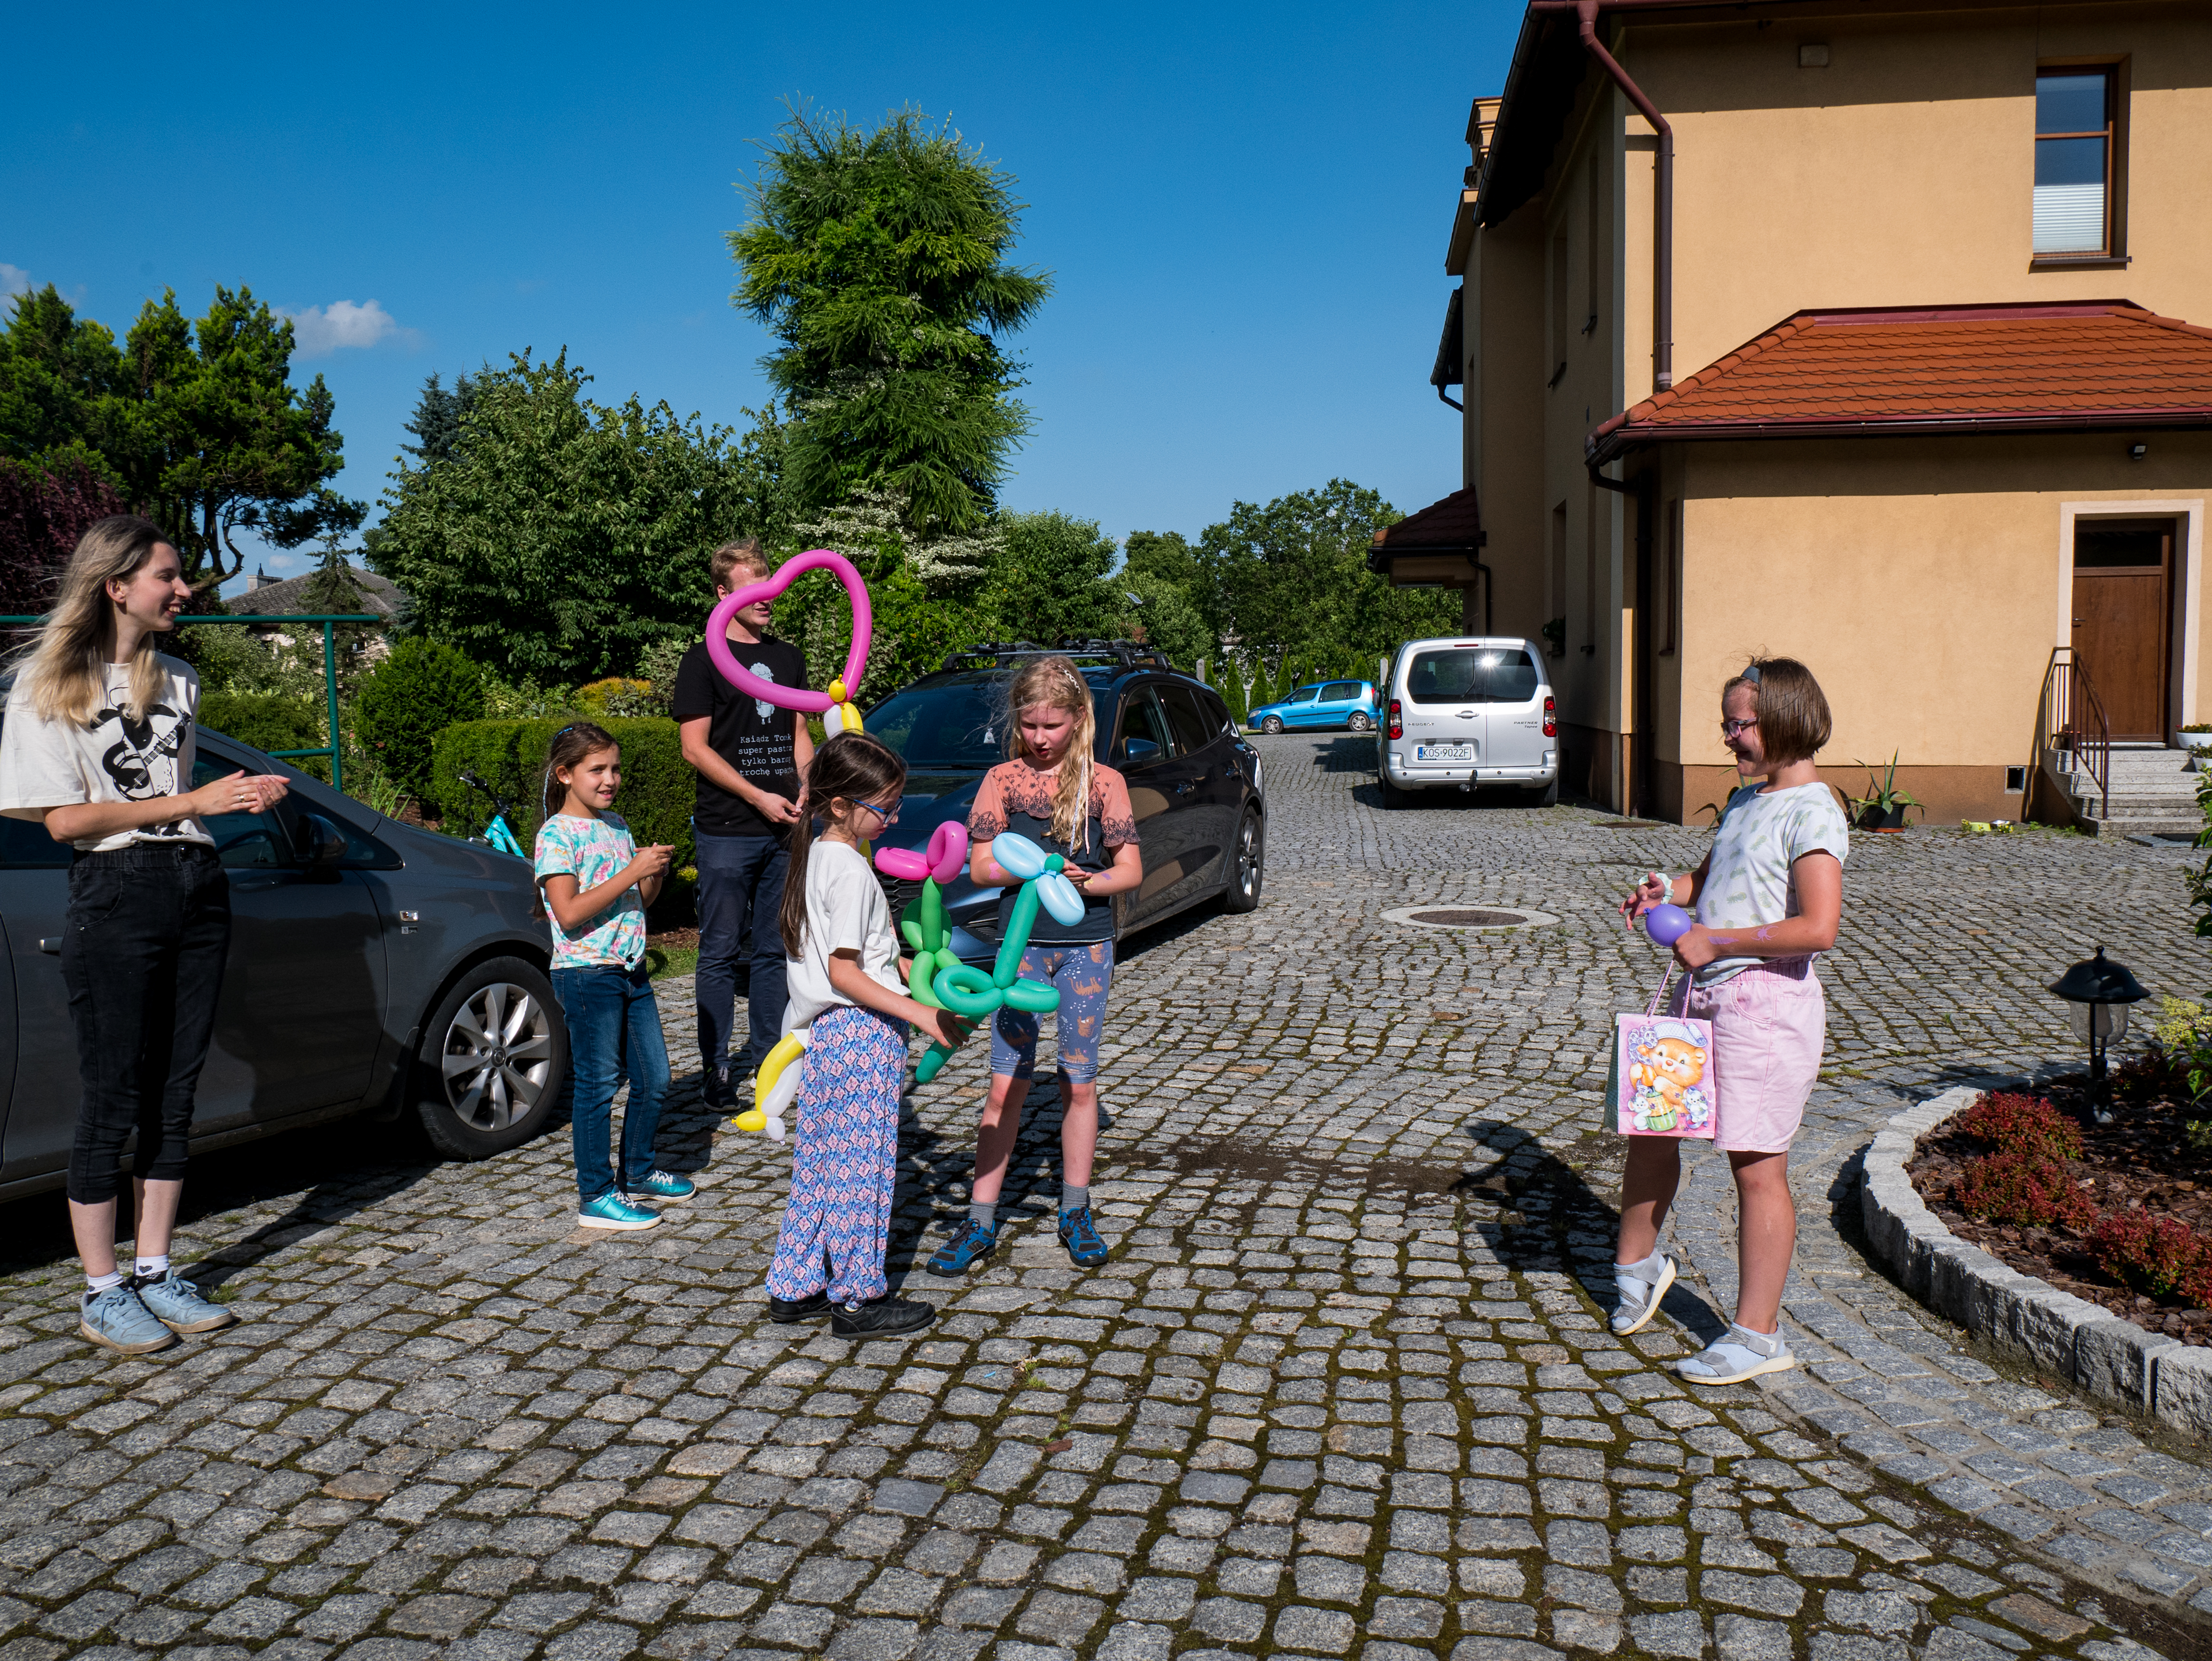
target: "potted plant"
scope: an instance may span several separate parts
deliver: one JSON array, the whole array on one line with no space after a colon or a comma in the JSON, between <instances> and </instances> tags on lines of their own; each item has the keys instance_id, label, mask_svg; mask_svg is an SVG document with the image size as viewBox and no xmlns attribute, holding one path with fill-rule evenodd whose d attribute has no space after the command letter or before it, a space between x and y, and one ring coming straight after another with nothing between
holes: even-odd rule
<instances>
[{"instance_id":1,"label":"potted plant","mask_svg":"<svg viewBox=\"0 0 2212 1661\"><path fill-rule=\"evenodd\" d=\"M2212 722L2197 722L2181 727L2179 733L2183 744L2200 769L2208 759L2212 759Z\"/></svg>"},{"instance_id":2,"label":"potted plant","mask_svg":"<svg viewBox=\"0 0 2212 1661\"><path fill-rule=\"evenodd\" d=\"M1892 760L1880 773L1863 761L1856 764L1867 768L1869 777L1869 794L1862 797L1846 797L1855 811L1854 822L1858 829L1883 831L1902 831L1905 808L1921 808L1921 804L1895 786L1898 752L1893 751Z\"/></svg>"}]
</instances>

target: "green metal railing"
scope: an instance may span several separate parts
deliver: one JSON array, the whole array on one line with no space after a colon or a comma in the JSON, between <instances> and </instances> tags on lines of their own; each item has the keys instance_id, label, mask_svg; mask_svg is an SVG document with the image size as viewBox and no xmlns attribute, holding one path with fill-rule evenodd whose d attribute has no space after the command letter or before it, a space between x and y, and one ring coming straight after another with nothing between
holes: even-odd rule
<instances>
[{"instance_id":1,"label":"green metal railing","mask_svg":"<svg viewBox=\"0 0 2212 1661\"><path fill-rule=\"evenodd\" d=\"M335 672L334 628L339 624L383 626L390 619L377 614L215 615L185 613L174 619L179 624L291 625L318 623L322 625L328 730L331 740L327 745L313 749L267 751L273 757L287 759L326 756L330 758L332 788L343 790L337 690ZM48 620L45 615L0 615L0 625L42 625Z\"/></svg>"}]
</instances>

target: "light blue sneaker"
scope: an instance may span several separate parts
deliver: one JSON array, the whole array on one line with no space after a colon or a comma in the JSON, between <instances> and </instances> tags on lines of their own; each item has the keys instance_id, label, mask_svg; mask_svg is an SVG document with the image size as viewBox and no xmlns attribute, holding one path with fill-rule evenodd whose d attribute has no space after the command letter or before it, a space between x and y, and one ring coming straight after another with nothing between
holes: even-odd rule
<instances>
[{"instance_id":1,"label":"light blue sneaker","mask_svg":"<svg viewBox=\"0 0 2212 1661\"><path fill-rule=\"evenodd\" d=\"M97 1293L87 1291L81 1299L80 1335L125 1355L138 1355L165 1349L178 1342L176 1335L148 1310L127 1280Z\"/></svg>"},{"instance_id":2,"label":"light blue sneaker","mask_svg":"<svg viewBox=\"0 0 2212 1661\"><path fill-rule=\"evenodd\" d=\"M194 1284L182 1278L172 1269L155 1279L134 1279L132 1285L141 1301L155 1317L176 1334L196 1334L217 1329L234 1323L239 1319L234 1312L201 1296Z\"/></svg>"},{"instance_id":3,"label":"light blue sneaker","mask_svg":"<svg viewBox=\"0 0 2212 1661\"><path fill-rule=\"evenodd\" d=\"M610 1191L580 1208L578 1220L580 1227L614 1230L645 1230L657 1226L660 1220L657 1213L646 1207L630 1203L620 1195Z\"/></svg>"},{"instance_id":4,"label":"light blue sneaker","mask_svg":"<svg viewBox=\"0 0 2212 1661\"><path fill-rule=\"evenodd\" d=\"M624 1193L624 1198L635 1205L653 1199L672 1201L688 1199L696 1192L696 1185L687 1177L656 1169L641 1187Z\"/></svg>"}]
</instances>

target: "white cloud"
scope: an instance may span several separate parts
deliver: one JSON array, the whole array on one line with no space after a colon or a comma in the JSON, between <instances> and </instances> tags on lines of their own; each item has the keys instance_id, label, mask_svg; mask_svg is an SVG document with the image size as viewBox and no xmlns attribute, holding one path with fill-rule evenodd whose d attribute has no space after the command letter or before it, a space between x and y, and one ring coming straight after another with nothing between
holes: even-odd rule
<instances>
[{"instance_id":1,"label":"white cloud","mask_svg":"<svg viewBox=\"0 0 2212 1661\"><path fill-rule=\"evenodd\" d=\"M343 349L371 347L388 339L411 339L415 332L404 329L373 298L363 305L343 300L285 313L294 324L296 356L305 358L324 356Z\"/></svg>"},{"instance_id":2,"label":"white cloud","mask_svg":"<svg viewBox=\"0 0 2212 1661\"><path fill-rule=\"evenodd\" d=\"M0 297L11 296L27 292L32 286L28 271L0 260Z\"/></svg>"}]
</instances>

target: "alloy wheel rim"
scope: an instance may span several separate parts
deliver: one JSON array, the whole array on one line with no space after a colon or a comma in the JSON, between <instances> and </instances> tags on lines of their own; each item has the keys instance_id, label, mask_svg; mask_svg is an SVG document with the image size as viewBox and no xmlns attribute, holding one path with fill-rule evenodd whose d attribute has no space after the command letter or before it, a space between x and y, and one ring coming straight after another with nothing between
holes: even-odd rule
<instances>
[{"instance_id":1,"label":"alloy wheel rim","mask_svg":"<svg viewBox=\"0 0 2212 1661\"><path fill-rule=\"evenodd\" d=\"M1257 825L1248 819L1240 837L1238 854L1239 882L1241 891L1248 898L1256 891L1259 867Z\"/></svg>"},{"instance_id":2,"label":"alloy wheel rim","mask_svg":"<svg viewBox=\"0 0 2212 1661\"><path fill-rule=\"evenodd\" d=\"M441 1072L449 1108L467 1126L481 1132L500 1132L528 1116L540 1103L550 1078L553 1048L550 1020L541 1002L526 989L503 981L483 987L465 998L450 1022L442 1049Z\"/></svg>"}]
</instances>

